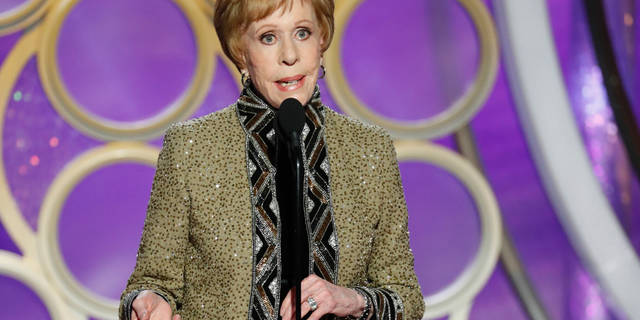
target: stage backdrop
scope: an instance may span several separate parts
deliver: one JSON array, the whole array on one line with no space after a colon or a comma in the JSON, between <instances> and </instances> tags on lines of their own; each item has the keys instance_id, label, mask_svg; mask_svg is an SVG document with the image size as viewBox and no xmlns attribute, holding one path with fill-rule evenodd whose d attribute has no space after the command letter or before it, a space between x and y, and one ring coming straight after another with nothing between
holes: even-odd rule
<instances>
[{"instance_id":1,"label":"stage backdrop","mask_svg":"<svg viewBox=\"0 0 640 320\"><path fill-rule=\"evenodd\" d=\"M0 313L0 319L116 319L118 299L133 268L155 167L164 132L170 124L214 112L234 103L240 92L238 71L223 55L211 23L212 0L0 0ZM415 267L427 303L429 318L445 318L450 314L469 319L528 319L504 270L497 261L503 225L511 236L534 290L552 319L618 319L622 317L575 252L546 193L523 134L501 58L491 4L476 0L337 0L336 33L331 49L323 55L328 76L319 82L323 102L334 110L387 128L395 138L410 216L409 224ZM639 187L631 174L599 78L580 0L547 0L561 64L579 123L594 164L594 169L636 248L640 248ZM476 160L473 153L461 156L459 145L475 142ZM624 14L635 16L620 0L609 11ZM622 61L635 61L635 55L621 55ZM615 33L626 34L632 23ZM636 72L627 75L631 87Z\"/></svg>"}]
</instances>

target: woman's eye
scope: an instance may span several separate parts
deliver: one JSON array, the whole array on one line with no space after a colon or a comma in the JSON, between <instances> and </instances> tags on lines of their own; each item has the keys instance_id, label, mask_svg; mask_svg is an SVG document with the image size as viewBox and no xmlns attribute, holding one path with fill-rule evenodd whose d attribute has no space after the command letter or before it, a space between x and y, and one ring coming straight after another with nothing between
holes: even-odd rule
<instances>
[{"instance_id":1,"label":"woman's eye","mask_svg":"<svg viewBox=\"0 0 640 320\"><path fill-rule=\"evenodd\" d=\"M310 36L310 32L307 30L299 30L297 33L297 37L300 39L305 39L309 37Z\"/></svg>"},{"instance_id":2,"label":"woman's eye","mask_svg":"<svg viewBox=\"0 0 640 320\"><path fill-rule=\"evenodd\" d=\"M276 40L274 35L263 35L265 36L261 37L261 41L266 44L273 44L275 41Z\"/></svg>"}]
</instances>

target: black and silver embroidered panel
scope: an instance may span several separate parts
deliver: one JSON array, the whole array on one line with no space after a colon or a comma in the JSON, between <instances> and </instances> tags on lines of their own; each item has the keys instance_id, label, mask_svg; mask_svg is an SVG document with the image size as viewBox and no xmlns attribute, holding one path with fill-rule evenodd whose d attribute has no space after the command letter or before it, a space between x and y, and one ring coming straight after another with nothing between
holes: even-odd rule
<instances>
[{"instance_id":1,"label":"black and silver embroidered panel","mask_svg":"<svg viewBox=\"0 0 640 320\"><path fill-rule=\"evenodd\" d=\"M253 245L253 264L249 319L278 319L280 304L280 290L282 273L281 230L280 211L276 194L276 173L275 158L276 140L272 122L276 112L248 89L245 89L236 105L238 117L246 133L246 149L247 169L251 188ZM303 155L305 166L305 180L308 184L304 191L304 200L305 220L309 237L309 271L330 282L337 283L338 271L338 242L330 191L330 167L324 135L324 107L320 101L319 89L316 87L313 97L305 109L307 117L301 137L304 151Z\"/></svg>"}]
</instances>

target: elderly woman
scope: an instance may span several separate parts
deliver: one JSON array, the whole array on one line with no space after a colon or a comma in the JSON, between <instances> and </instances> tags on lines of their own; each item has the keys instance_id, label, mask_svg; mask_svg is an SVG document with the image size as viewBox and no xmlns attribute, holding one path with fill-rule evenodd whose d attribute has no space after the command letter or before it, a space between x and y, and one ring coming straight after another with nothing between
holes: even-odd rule
<instances>
[{"instance_id":1,"label":"elderly woman","mask_svg":"<svg viewBox=\"0 0 640 320\"><path fill-rule=\"evenodd\" d=\"M273 118L284 99L293 97L304 105L306 120L301 136L305 169L304 215L308 234L308 276L301 283L301 313L311 319L345 317L349 319L420 319L424 308L421 292L413 267L413 256L409 246L406 206L393 143L384 130L338 114L321 103L317 79L325 73L321 58L333 38L333 0L217 0L214 18L216 30L225 53L242 72L244 90L235 104L218 112L172 126L167 132L158 163L135 269L122 296L120 318L129 319L294 319L295 311L289 266L292 259L287 247L285 226L291 223L285 212L290 202L283 183L276 183L279 171L278 140L274 133Z\"/></svg>"}]
</instances>

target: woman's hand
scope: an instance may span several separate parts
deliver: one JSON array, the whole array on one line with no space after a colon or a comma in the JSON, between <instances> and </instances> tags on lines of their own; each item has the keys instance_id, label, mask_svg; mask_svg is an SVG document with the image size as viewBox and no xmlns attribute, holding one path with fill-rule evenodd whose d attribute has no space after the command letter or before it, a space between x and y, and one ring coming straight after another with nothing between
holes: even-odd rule
<instances>
[{"instance_id":1,"label":"woman's hand","mask_svg":"<svg viewBox=\"0 0 640 320\"><path fill-rule=\"evenodd\" d=\"M317 308L310 316L307 320L316 320L326 314L332 314L341 317L349 315L359 317L364 310L364 298L355 290L338 286L331 283L315 275L310 275L301 282L301 298L302 304L301 315L304 316L311 310L307 299L310 297L314 299L317 304ZM283 320L291 320L295 319L295 306L292 306L292 300L295 293L295 287L289 291L282 304L280 311Z\"/></svg>"},{"instance_id":2,"label":"woman's hand","mask_svg":"<svg viewBox=\"0 0 640 320\"><path fill-rule=\"evenodd\" d=\"M163 298L151 291L145 290L140 293L133 302L132 305L131 320L181 320L181 315L175 315L172 319L172 310L170 305Z\"/></svg>"}]
</instances>

